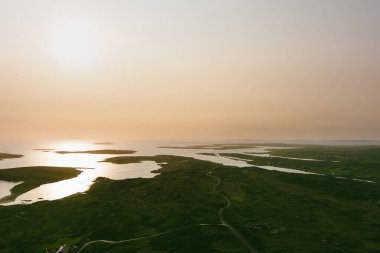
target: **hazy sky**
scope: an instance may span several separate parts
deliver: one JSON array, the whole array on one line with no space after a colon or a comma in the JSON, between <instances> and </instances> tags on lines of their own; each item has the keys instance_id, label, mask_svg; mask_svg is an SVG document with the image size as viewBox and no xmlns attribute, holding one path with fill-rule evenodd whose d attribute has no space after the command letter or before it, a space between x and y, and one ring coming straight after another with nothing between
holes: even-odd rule
<instances>
[{"instance_id":1,"label":"hazy sky","mask_svg":"<svg viewBox=\"0 0 380 253\"><path fill-rule=\"evenodd\" d=\"M0 0L0 139L76 138L109 139L139 139L280 138L380 138L380 0L369 0L196 0L128 1L66 0L59 1L43 0Z\"/></svg>"}]
</instances>

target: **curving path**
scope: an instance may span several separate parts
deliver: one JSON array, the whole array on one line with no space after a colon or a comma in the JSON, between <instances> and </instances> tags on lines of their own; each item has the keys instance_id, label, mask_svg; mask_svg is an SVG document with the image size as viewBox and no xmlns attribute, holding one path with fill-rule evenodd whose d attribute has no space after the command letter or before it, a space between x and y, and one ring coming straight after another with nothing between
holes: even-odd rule
<instances>
[{"instance_id":1,"label":"curving path","mask_svg":"<svg viewBox=\"0 0 380 253\"><path fill-rule=\"evenodd\" d=\"M148 236L137 237L135 238L117 241L105 240L96 240L90 241L84 244L77 252L78 253L79 253L84 250L87 246L97 243L101 243L118 244L146 239L157 237L167 234L180 231L183 230L199 226L226 226L222 224L195 224L193 225L185 226L183 227L171 230L156 234Z\"/></svg>"},{"instance_id":2,"label":"curving path","mask_svg":"<svg viewBox=\"0 0 380 253\"><path fill-rule=\"evenodd\" d=\"M222 197L226 202L225 206L219 209L218 213L221 224L227 227L234 235L239 241L243 247L244 246L250 253L256 253L258 252L254 247L242 234L229 224L226 221L224 217L224 210L230 207L231 206L231 202L228 197L227 197L216 189L221 185L221 181L219 177L211 175L211 172L208 172L208 176L217 180L217 184L213 186L213 192L218 195Z\"/></svg>"},{"instance_id":3,"label":"curving path","mask_svg":"<svg viewBox=\"0 0 380 253\"><path fill-rule=\"evenodd\" d=\"M216 194L220 196L226 201L226 205L218 210L218 214L221 224L198 224L190 225L171 230L147 236L138 237L129 239L116 241L108 240L96 240L90 241L84 244L77 252L78 253L82 252L86 247L93 244L100 243L118 244L146 239L158 237L164 235L175 232L199 226L223 226L227 227L238 240L243 247L250 253L256 253L258 252L253 246L242 234L229 224L226 221L224 217L224 210L231 206L231 202L228 197L227 197L216 189L221 185L221 181L219 177L211 175L211 172L209 172L205 175L217 180L217 183L213 186L212 191Z\"/></svg>"}]
</instances>

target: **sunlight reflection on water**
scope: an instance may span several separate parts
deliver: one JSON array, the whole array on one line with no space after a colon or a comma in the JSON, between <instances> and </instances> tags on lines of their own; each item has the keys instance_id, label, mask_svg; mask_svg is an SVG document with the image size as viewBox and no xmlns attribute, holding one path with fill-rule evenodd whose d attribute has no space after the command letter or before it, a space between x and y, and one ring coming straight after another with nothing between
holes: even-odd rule
<instances>
[{"instance_id":1,"label":"sunlight reflection on water","mask_svg":"<svg viewBox=\"0 0 380 253\"><path fill-rule=\"evenodd\" d=\"M266 153L269 147L260 147L244 149L221 150L211 149L204 150L196 149L183 149L159 148L159 146L168 145L180 146L182 144L176 143L163 143L141 142L111 145L99 145L91 143L87 141L62 141L56 142L36 144L6 145L0 143L0 151L12 153L23 154L23 158L2 160L0 163L0 169L8 168L32 166L49 166L72 167L80 169L83 172L75 178L54 183L43 185L20 196L15 201L9 204L30 203L42 200L50 200L59 199L70 195L88 190L97 177L106 177L111 179L118 180L129 178L151 178L158 174L151 172L158 169L161 166L152 161L122 165L100 162L109 157L122 156L127 155L74 154L59 154L55 151L78 151L108 149L124 149L137 151L132 156L174 155L188 157L205 160L230 166L243 167L253 166L242 160L229 158L218 155L203 155L198 153L204 152L213 153L243 153L247 152Z\"/></svg>"},{"instance_id":2,"label":"sunlight reflection on water","mask_svg":"<svg viewBox=\"0 0 380 253\"><path fill-rule=\"evenodd\" d=\"M10 190L15 186L23 182L12 182L4 181L0 180L0 198L2 198L10 194L11 193Z\"/></svg>"},{"instance_id":3,"label":"sunlight reflection on water","mask_svg":"<svg viewBox=\"0 0 380 253\"><path fill-rule=\"evenodd\" d=\"M12 204L17 204L24 203L26 199L29 202L34 202L40 200L53 200L66 197L76 193L87 191L97 177L106 177L115 180L119 180L129 178L151 178L157 174L151 172L161 167L153 161L144 161L146 162L122 165L105 166L98 169L82 169L82 173L78 176L74 178L53 183L42 185L18 197Z\"/></svg>"}]
</instances>

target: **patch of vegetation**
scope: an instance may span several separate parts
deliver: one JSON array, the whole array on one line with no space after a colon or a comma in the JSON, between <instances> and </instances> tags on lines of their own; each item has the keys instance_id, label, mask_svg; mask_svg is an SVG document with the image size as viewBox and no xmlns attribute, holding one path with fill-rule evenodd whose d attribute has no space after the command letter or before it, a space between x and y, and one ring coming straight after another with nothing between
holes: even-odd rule
<instances>
[{"instance_id":1,"label":"patch of vegetation","mask_svg":"<svg viewBox=\"0 0 380 253\"><path fill-rule=\"evenodd\" d=\"M106 149L102 150L96 150L78 151L56 151L56 153L61 154L132 154L136 152L137 151L127 150L117 150L109 149Z\"/></svg>"},{"instance_id":2,"label":"patch of vegetation","mask_svg":"<svg viewBox=\"0 0 380 253\"><path fill-rule=\"evenodd\" d=\"M251 148L255 148L258 146L254 144L199 144L199 145L179 146L161 146L157 148L161 148L180 149L210 149L219 150L236 149Z\"/></svg>"},{"instance_id":3,"label":"patch of vegetation","mask_svg":"<svg viewBox=\"0 0 380 253\"><path fill-rule=\"evenodd\" d=\"M263 157L246 154L223 153L219 155L247 160L249 164L260 166L266 165L301 170L305 171L355 179L359 179L380 182L380 146L306 146L306 147L290 149L272 149L270 152L271 155L307 159L316 159L320 161L295 160L279 157Z\"/></svg>"},{"instance_id":4,"label":"patch of vegetation","mask_svg":"<svg viewBox=\"0 0 380 253\"><path fill-rule=\"evenodd\" d=\"M376 235L380 230L380 188L378 184L361 183L347 180L311 175L304 175L258 170L243 169L241 174L232 172L229 177L224 177L222 188L233 201L233 207L226 211L227 219L236 221L235 226L242 231L260 238L261 243L265 246L263 252L378 252L380 248L380 239Z\"/></svg>"},{"instance_id":5,"label":"patch of vegetation","mask_svg":"<svg viewBox=\"0 0 380 253\"><path fill-rule=\"evenodd\" d=\"M211 227L196 227L174 233L167 234L167 235L149 239L150 240L144 240L126 243L116 244L107 244L101 243L92 245L86 248L80 253L88 253L92 252L101 253L105 252L120 253L131 252L135 253L142 252L153 252L158 253L171 252L212 252L210 253L219 252L226 252L245 253L245 250L238 244L233 236L225 227Z\"/></svg>"},{"instance_id":6,"label":"patch of vegetation","mask_svg":"<svg viewBox=\"0 0 380 253\"><path fill-rule=\"evenodd\" d=\"M28 205L0 207L0 247L3 252L42 252L47 248L55 248L63 244L75 244L80 246L89 241L101 239L112 240L122 240L143 236L147 236L185 226L202 223L219 224L218 210L226 204L225 200L213 191L217 181L206 174L210 172L221 180L218 190L231 200L232 206L224 210L226 220L236 228L261 252L293 252L297 253L312 252L380 252L380 185L320 176L289 174L262 170L254 167L246 168L236 168L190 158L163 155L159 156L122 157L105 159L117 163L130 163L149 160L162 163L161 174L151 179L130 179L115 181L103 178L99 178L86 194L80 194L56 201L43 201ZM121 244L94 244L86 248L83 252L236 252L245 252L227 228L220 226L213 227L196 227L154 238Z\"/></svg>"},{"instance_id":7,"label":"patch of vegetation","mask_svg":"<svg viewBox=\"0 0 380 253\"><path fill-rule=\"evenodd\" d=\"M62 167L52 167L38 166L34 167L24 167L8 169L0 169L0 180L3 180L13 182L23 182L15 186L11 190L11 195L4 197L0 199L0 203L4 203L9 202L15 200L18 196L35 188L43 184L51 183L67 179L73 178L79 175L82 172L74 168Z\"/></svg>"},{"instance_id":8,"label":"patch of vegetation","mask_svg":"<svg viewBox=\"0 0 380 253\"><path fill-rule=\"evenodd\" d=\"M9 159L20 158L24 156L22 155L16 154L0 153L0 161L4 159Z\"/></svg>"},{"instance_id":9,"label":"patch of vegetation","mask_svg":"<svg viewBox=\"0 0 380 253\"><path fill-rule=\"evenodd\" d=\"M112 142L97 142L93 144L97 145L114 145L114 143Z\"/></svg>"},{"instance_id":10,"label":"patch of vegetation","mask_svg":"<svg viewBox=\"0 0 380 253\"><path fill-rule=\"evenodd\" d=\"M376 165L380 160L380 146L306 146L301 148L276 149L270 150L272 155L292 157L321 160L334 161L356 160L361 161L376 161Z\"/></svg>"},{"instance_id":11,"label":"patch of vegetation","mask_svg":"<svg viewBox=\"0 0 380 253\"><path fill-rule=\"evenodd\" d=\"M201 144L197 145L181 146L161 146L157 148L161 148L180 149L207 149L220 150L241 149L245 149L263 147L301 147L298 145L293 144L275 143L236 143L234 144Z\"/></svg>"},{"instance_id":12,"label":"patch of vegetation","mask_svg":"<svg viewBox=\"0 0 380 253\"><path fill-rule=\"evenodd\" d=\"M145 161L153 161L160 164L165 163L170 163L170 165L165 164L165 168L170 167L173 162L177 166L178 166L177 162L178 158L175 156L162 155L159 155L155 156L124 156L107 158L102 162L107 162L117 164L124 164L137 163ZM185 159L182 161L186 162L186 158L182 158ZM170 168L173 169L175 168Z\"/></svg>"}]
</instances>

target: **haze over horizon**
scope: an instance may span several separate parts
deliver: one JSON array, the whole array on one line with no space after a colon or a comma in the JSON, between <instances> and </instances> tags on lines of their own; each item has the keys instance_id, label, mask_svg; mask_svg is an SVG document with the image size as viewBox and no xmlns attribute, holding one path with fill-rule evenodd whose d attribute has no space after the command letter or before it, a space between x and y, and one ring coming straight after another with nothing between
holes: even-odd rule
<instances>
[{"instance_id":1,"label":"haze over horizon","mask_svg":"<svg viewBox=\"0 0 380 253\"><path fill-rule=\"evenodd\" d=\"M380 0L336 0L326 1L306 0L260 1L256 0L180 1L176 0L158 1L120 1L80 0L76 1L20 0L11 1L0 0L0 138L4 140L81 138L102 140L127 139L236 139L240 138L259 139L380 139L380 14Z\"/></svg>"}]
</instances>

